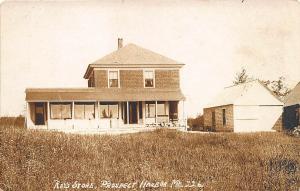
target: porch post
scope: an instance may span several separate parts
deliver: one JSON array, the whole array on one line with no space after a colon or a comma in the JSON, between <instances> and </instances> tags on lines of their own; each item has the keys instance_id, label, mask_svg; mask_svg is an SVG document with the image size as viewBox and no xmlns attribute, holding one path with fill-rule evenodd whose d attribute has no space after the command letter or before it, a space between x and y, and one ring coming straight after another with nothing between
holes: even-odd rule
<instances>
[{"instance_id":1,"label":"porch post","mask_svg":"<svg viewBox=\"0 0 300 191\"><path fill-rule=\"evenodd\" d=\"M125 109L124 103L125 102L121 102L121 112L124 125L125 123L125 110L124 107Z\"/></svg>"},{"instance_id":2,"label":"porch post","mask_svg":"<svg viewBox=\"0 0 300 191\"><path fill-rule=\"evenodd\" d=\"M118 102L118 128L119 128L122 121L122 117L123 119L122 114L123 116L122 111L122 102Z\"/></svg>"},{"instance_id":3,"label":"porch post","mask_svg":"<svg viewBox=\"0 0 300 191\"><path fill-rule=\"evenodd\" d=\"M26 102L26 112L25 123L25 127L28 128L29 126L28 122L29 124L29 121L27 120L31 119L30 114L31 114L30 109L30 107L29 102Z\"/></svg>"},{"instance_id":4,"label":"porch post","mask_svg":"<svg viewBox=\"0 0 300 191\"><path fill-rule=\"evenodd\" d=\"M75 113L74 110L75 112L74 106L74 104L75 106L74 101L72 101L72 124L73 130L75 125L74 122L74 117L75 119L74 115Z\"/></svg>"},{"instance_id":5,"label":"porch post","mask_svg":"<svg viewBox=\"0 0 300 191\"><path fill-rule=\"evenodd\" d=\"M27 128L27 123L28 109L28 103L26 100L25 109L25 116L24 127ZM1 114L1 110L0 112Z\"/></svg>"},{"instance_id":6,"label":"porch post","mask_svg":"<svg viewBox=\"0 0 300 191\"><path fill-rule=\"evenodd\" d=\"M145 118L146 116L146 111L145 107L146 109L145 102L146 101L142 101L142 110L143 124L144 128L146 124L146 122Z\"/></svg>"},{"instance_id":7,"label":"porch post","mask_svg":"<svg viewBox=\"0 0 300 191\"><path fill-rule=\"evenodd\" d=\"M139 106L140 102L139 101L135 102L137 103L137 108L136 106L137 114L137 123L139 126Z\"/></svg>"},{"instance_id":8,"label":"porch post","mask_svg":"<svg viewBox=\"0 0 300 191\"><path fill-rule=\"evenodd\" d=\"M48 100L47 105L47 129L49 129L50 113L50 103Z\"/></svg>"},{"instance_id":9,"label":"porch post","mask_svg":"<svg viewBox=\"0 0 300 191\"><path fill-rule=\"evenodd\" d=\"M167 115L167 120L169 124L170 122L169 109L169 101L165 101L165 103L166 111L165 111Z\"/></svg>"},{"instance_id":10,"label":"porch post","mask_svg":"<svg viewBox=\"0 0 300 191\"><path fill-rule=\"evenodd\" d=\"M157 101L155 101L155 123L157 123Z\"/></svg>"},{"instance_id":11,"label":"porch post","mask_svg":"<svg viewBox=\"0 0 300 191\"><path fill-rule=\"evenodd\" d=\"M187 130L187 121L185 119L185 114L184 103L184 99L182 102L183 107L182 105L183 109L183 121L184 129Z\"/></svg>"},{"instance_id":12,"label":"porch post","mask_svg":"<svg viewBox=\"0 0 300 191\"><path fill-rule=\"evenodd\" d=\"M97 115L95 114L97 125L98 128L100 128L100 106L99 101L96 101L97 107L95 113L96 111Z\"/></svg>"},{"instance_id":13,"label":"porch post","mask_svg":"<svg viewBox=\"0 0 300 191\"><path fill-rule=\"evenodd\" d=\"M129 124L129 102L127 100L127 123L125 124Z\"/></svg>"}]
</instances>

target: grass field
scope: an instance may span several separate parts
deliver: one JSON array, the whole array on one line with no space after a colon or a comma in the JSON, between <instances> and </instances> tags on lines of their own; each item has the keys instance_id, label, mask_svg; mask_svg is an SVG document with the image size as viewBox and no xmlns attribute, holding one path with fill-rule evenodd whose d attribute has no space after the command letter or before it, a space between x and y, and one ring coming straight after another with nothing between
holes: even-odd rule
<instances>
[{"instance_id":1,"label":"grass field","mask_svg":"<svg viewBox=\"0 0 300 191\"><path fill-rule=\"evenodd\" d=\"M88 186L87 183L95 183L94 189L83 189L87 190L100 190L101 180L107 180L117 183L136 182L140 183L144 180L151 182L164 181L169 183L175 180L180 180L185 185L190 181L200 182L204 186L204 190L298 190L300 186L300 140L280 133L267 133L245 134L222 133L192 134L168 130L159 130L152 132L113 136L96 135L92 136L84 135L75 135L51 132L31 131L11 125L0 126L0 188L15 190L53 190L57 186L66 187L72 185L76 181L81 183L80 187ZM165 191L172 188L164 188Z\"/></svg>"}]
</instances>

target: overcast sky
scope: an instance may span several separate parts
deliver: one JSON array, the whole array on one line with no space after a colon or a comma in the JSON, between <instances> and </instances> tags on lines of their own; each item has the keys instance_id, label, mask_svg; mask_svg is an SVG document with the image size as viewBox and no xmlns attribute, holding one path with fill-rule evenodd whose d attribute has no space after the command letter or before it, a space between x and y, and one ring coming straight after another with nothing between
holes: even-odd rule
<instances>
[{"instance_id":1,"label":"overcast sky","mask_svg":"<svg viewBox=\"0 0 300 191\"><path fill-rule=\"evenodd\" d=\"M124 44L133 43L186 64L182 70L181 77L181 87L187 98L186 111L191 116L202 112L202 108L225 86L231 85L235 73L244 66L252 76L271 80L283 75L293 87L300 79L300 3L292 0L247 0L243 2L236 0L224 0L170 1L166 0L132 1L122 0L118 1L38 1L34 2L8 1L2 3L1 8L1 107L1 115L15 115L22 112L25 104L25 87L87 87L87 82L82 78L88 65L94 61L117 49L117 37L123 37Z\"/></svg>"}]
</instances>

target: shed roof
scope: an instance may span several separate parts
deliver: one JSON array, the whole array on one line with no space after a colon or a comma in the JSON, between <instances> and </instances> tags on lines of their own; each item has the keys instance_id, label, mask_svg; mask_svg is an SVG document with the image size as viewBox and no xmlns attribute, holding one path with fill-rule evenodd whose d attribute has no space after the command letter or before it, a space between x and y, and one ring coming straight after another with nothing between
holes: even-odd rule
<instances>
[{"instance_id":1,"label":"shed roof","mask_svg":"<svg viewBox=\"0 0 300 191\"><path fill-rule=\"evenodd\" d=\"M210 107L214 107L233 104L234 105L283 105L283 104L279 98L275 95L263 84L258 80L255 80L244 83L227 87L223 89L223 91L218 94L206 107L206 108Z\"/></svg>"},{"instance_id":2,"label":"shed roof","mask_svg":"<svg viewBox=\"0 0 300 191\"><path fill-rule=\"evenodd\" d=\"M32 89L26 89L26 101L30 102L31 101L90 101L88 100L94 101L98 100L99 101L153 101L157 100L166 101L171 101L184 100L185 98L180 89L176 90L164 90L150 89L145 88L141 89L135 89L113 88L42 88L44 89L38 88Z\"/></svg>"},{"instance_id":3,"label":"shed roof","mask_svg":"<svg viewBox=\"0 0 300 191\"><path fill-rule=\"evenodd\" d=\"M88 78L89 75L93 68L108 68L116 67L120 68L125 67L143 67L141 68L153 67L157 68L164 67L170 67L179 68L183 66L184 64L178 62L172 59L159 54L144 48L138 46L134 44L129 44L105 56L100 59L89 65L84 76L84 78Z\"/></svg>"},{"instance_id":4,"label":"shed roof","mask_svg":"<svg viewBox=\"0 0 300 191\"><path fill-rule=\"evenodd\" d=\"M284 106L289 106L293 105L300 104L300 81L288 95L284 101Z\"/></svg>"}]
</instances>

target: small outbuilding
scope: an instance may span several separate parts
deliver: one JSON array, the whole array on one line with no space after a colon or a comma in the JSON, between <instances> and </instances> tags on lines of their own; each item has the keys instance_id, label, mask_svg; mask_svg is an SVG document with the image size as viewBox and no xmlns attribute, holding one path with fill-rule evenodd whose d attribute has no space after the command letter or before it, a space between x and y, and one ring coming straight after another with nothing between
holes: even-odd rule
<instances>
[{"instance_id":1,"label":"small outbuilding","mask_svg":"<svg viewBox=\"0 0 300 191\"><path fill-rule=\"evenodd\" d=\"M259 80L255 80L249 82L224 88L224 90L209 104L204 109L204 125L206 129L210 129L214 131L241 132L253 132L282 130L282 114L283 102Z\"/></svg>"},{"instance_id":2,"label":"small outbuilding","mask_svg":"<svg viewBox=\"0 0 300 191\"><path fill-rule=\"evenodd\" d=\"M288 130L290 130L300 125L300 120L299 116L300 112L300 82L299 82L287 97L284 102L284 111L283 116L284 128Z\"/></svg>"}]
</instances>

